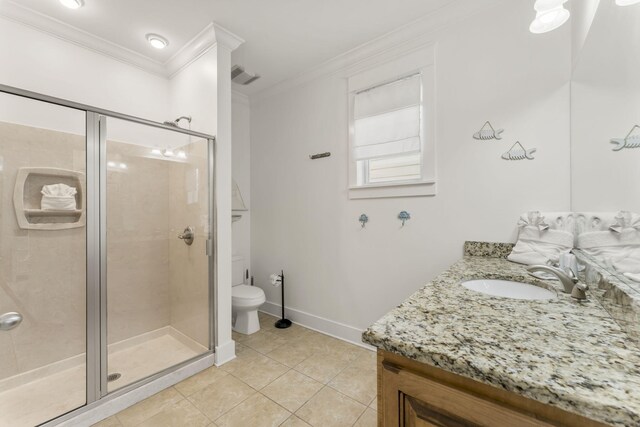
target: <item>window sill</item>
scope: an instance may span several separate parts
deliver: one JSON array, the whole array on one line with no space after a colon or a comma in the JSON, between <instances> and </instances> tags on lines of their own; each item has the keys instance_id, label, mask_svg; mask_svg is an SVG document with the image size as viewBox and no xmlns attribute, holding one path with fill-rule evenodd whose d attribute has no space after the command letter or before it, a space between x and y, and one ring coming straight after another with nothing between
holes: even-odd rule
<instances>
[{"instance_id":1,"label":"window sill","mask_svg":"<svg viewBox=\"0 0 640 427\"><path fill-rule=\"evenodd\" d=\"M406 197L412 197L435 196L437 188L435 179L432 181L406 182L373 184L362 186L352 186L348 188L349 195L349 199L383 198Z\"/></svg>"}]
</instances>

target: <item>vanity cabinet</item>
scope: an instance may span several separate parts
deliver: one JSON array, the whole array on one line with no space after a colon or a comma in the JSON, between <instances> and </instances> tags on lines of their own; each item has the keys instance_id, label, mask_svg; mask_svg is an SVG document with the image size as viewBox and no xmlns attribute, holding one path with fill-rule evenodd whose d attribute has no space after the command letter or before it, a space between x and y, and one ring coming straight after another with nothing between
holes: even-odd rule
<instances>
[{"instance_id":1,"label":"vanity cabinet","mask_svg":"<svg viewBox=\"0 0 640 427\"><path fill-rule=\"evenodd\" d=\"M435 426L441 427L484 426L498 427L563 426L588 427L605 425L575 414L454 374L406 358L383 350L378 350L378 427L406 426L417 427Z\"/></svg>"}]
</instances>

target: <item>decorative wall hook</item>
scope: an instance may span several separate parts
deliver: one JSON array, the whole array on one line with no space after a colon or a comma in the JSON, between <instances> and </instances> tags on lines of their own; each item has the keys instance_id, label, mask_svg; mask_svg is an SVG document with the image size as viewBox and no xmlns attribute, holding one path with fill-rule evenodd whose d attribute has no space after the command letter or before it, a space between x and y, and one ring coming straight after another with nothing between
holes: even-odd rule
<instances>
[{"instance_id":1,"label":"decorative wall hook","mask_svg":"<svg viewBox=\"0 0 640 427\"><path fill-rule=\"evenodd\" d=\"M501 157L506 160L525 160L523 159L534 160L533 154L538 150L534 148L526 150L518 140L510 149L510 150L504 153Z\"/></svg>"},{"instance_id":2,"label":"decorative wall hook","mask_svg":"<svg viewBox=\"0 0 640 427\"><path fill-rule=\"evenodd\" d=\"M401 211L398 215L398 220L399 218L402 222L402 226L404 226L406 221L410 219L411 218L410 214L406 211Z\"/></svg>"},{"instance_id":3,"label":"decorative wall hook","mask_svg":"<svg viewBox=\"0 0 640 427\"><path fill-rule=\"evenodd\" d=\"M363 213L364 214L361 214L358 221L361 223L362 228L364 228L366 223L370 220L369 219L367 215Z\"/></svg>"},{"instance_id":4,"label":"decorative wall hook","mask_svg":"<svg viewBox=\"0 0 640 427\"><path fill-rule=\"evenodd\" d=\"M640 147L640 132L633 133L637 130L640 130L640 125L634 125L626 136L625 138L615 138L610 140L611 143L617 145L611 150L615 151L619 151L625 148L636 148Z\"/></svg>"},{"instance_id":5,"label":"decorative wall hook","mask_svg":"<svg viewBox=\"0 0 640 427\"><path fill-rule=\"evenodd\" d=\"M473 138L477 140L489 140L494 139L498 140L503 139L501 135L504 131L504 129L499 129L496 131L488 120L487 120L480 130L473 135Z\"/></svg>"}]
</instances>

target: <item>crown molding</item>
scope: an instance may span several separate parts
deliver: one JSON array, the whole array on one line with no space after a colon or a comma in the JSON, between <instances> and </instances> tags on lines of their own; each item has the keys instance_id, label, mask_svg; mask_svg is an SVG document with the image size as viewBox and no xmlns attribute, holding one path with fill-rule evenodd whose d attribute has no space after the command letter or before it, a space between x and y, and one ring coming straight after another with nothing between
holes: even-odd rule
<instances>
[{"instance_id":1,"label":"crown molding","mask_svg":"<svg viewBox=\"0 0 640 427\"><path fill-rule=\"evenodd\" d=\"M210 50L216 46L216 36L214 24L210 23L198 34L184 45L181 49L165 62L165 66L167 74L171 78Z\"/></svg>"},{"instance_id":2,"label":"crown molding","mask_svg":"<svg viewBox=\"0 0 640 427\"><path fill-rule=\"evenodd\" d=\"M209 24L170 58L164 62L158 61L80 29L18 4L12 0L0 0L0 17L19 23L51 36L87 49L159 76L167 78L171 78L217 45L223 46L232 51L245 41L242 38L228 30L214 23Z\"/></svg>"},{"instance_id":3,"label":"crown molding","mask_svg":"<svg viewBox=\"0 0 640 427\"><path fill-rule=\"evenodd\" d=\"M508 0L458 0L428 14L410 23L363 44L303 73L283 81L249 96L252 103L259 102L270 97L298 86L304 85L323 77L339 74L343 78L381 63L387 62L435 43L439 32L480 12L499 5Z\"/></svg>"},{"instance_id":4,"label":"crown molding","mask_svg":"<svg viewBox=\"0 0 640 427\"><path fill-rule=\"evenodd\" d=\"M216 40L219 46L223 47L232 51L238 48L242 44L246 41L234 33L223 27L215 23L212 23L215 33Z\"/></svg>"},{"instance_id":5,"label":"crown molding","mask_svg":"<svg viewBox=\"0 0 640 427\"><path fill-rule=\"evenodd\" d=\"M139 68L154 74L166 77L167 75L164 65L160 62L82 30L60 21L8 0L2 0L0 4L0 17L25 25L48 35L85 48L95 52Z\"/></svg>"},{"instance_id":6,"label":"crown molding","mask_svg":"<svg viewBox=\"0 0 640 427\"><path fill-rule=\"evenodd\" d=\"M213 48L219 45L226 47L233 52L240 44L245 43L243 39L226 29L212 22L205 27L204 29L188 42L164 64L169 77L171 78Z\"/></svg>"}]
</instances>

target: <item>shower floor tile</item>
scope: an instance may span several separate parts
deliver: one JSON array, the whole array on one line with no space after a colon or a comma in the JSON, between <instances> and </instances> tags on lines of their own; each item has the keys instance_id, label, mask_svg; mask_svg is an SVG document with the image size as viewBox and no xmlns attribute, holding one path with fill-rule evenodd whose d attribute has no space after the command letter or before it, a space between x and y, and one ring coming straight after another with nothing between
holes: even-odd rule
<instances>
[{"instance_id":1,"label":"shower floor tile","mask_svg":"<svg viewBox=\"0 0 640 427\"><path fill-rule=\"evenodd\" d=\"M73 367L46 375L40 376L33 380L7 390L0 393L0 427L9 426L13 427L34 426L84 405L86 400L85 380L86 368L83 361ZM163 328L111 346L109 353L109 373L121 373L119 380L108 383L109 392L203 353L206 349L169 328Z\"/></svg>"},{"instance_id":2,"label":"shower floor tile","mask_svg":"<svg viewBox=\"0 0 640 427\"><path fill-rule=\"evenodd\" d=\"M233 333L236 344L236 359L219 367L211 367L97 424L98 427L126 427L130 425L182 427L186 425L205 425L205 418L208 426L295 427L299 426L326 427L333 425L361 427L377 427L376 384L376 358L374 352L296 325L284 330L278 330L272 326L276 318L259 312L262 330L250 336ZM322 381L313 378L311 374L316 364L322 372ZM183 420L186 412L196 421L188 423ZM286 358L287 351L295 348L294 357ZM139 414L135 421L131 423L131 414ZM171 402L163 397L163 393L171 395Z\"/></svg>"},{"instance_id":3,"label":"shower floor tile","mask_svg":"<svg viewBox=\"0 0 640 427\"><path fill-rule=\"evenodd\" d=\"M201 346L198 352L196 345L188 346L171 334L166 334L147 340L136 345L109 353L108 364L108 374L120 373L121 377L117 380L108 383L108 391L110 392L177 364L206 352L206 348Z\"/></svg>"},{"instance_id":4,"label":"shower floor tile","mask_svg":"<svg viewBox=\"0 0 640 427\"><path fill-rule=\"evenodd\" d=\"M86 369L84 364L36 380L14 388L0 394L0 426L22 427L33 426L41 423L84 405L86 400L85 383L85 375Z\"/></svg>"}]
</instances>

